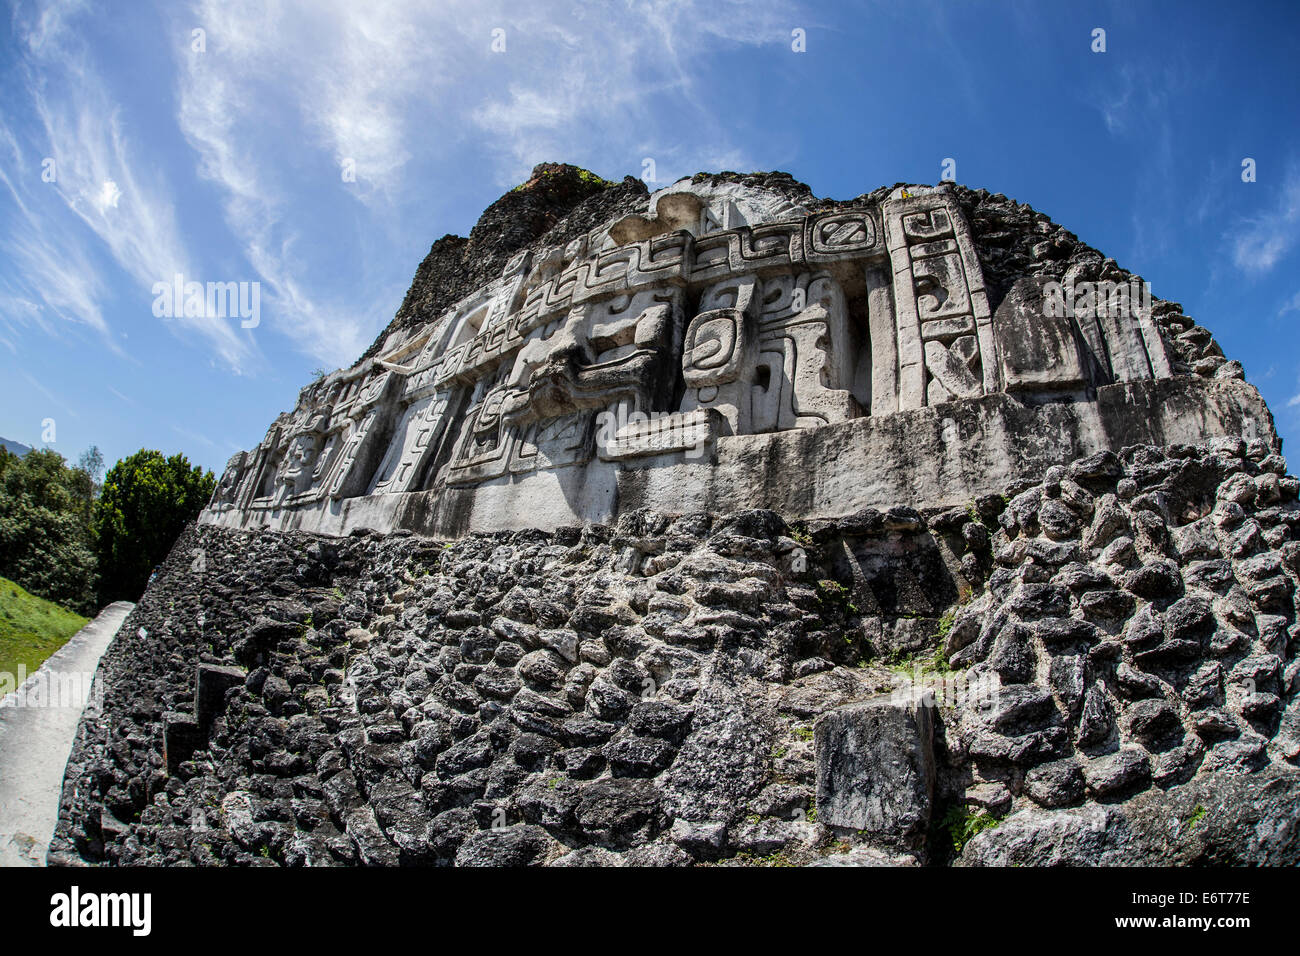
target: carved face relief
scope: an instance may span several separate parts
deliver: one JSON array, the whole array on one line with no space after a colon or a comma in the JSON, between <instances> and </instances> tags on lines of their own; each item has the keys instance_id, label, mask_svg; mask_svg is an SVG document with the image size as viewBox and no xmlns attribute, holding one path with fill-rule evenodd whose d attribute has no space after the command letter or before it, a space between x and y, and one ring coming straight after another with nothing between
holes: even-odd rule
<instances>
[{"instance_id":1,"label":"carved face relief","mask_svg":"<svg viewBox=\"0 0 1300 956\"><path fill-rule=\"evenodd\" d=\"M282 480L287 487L290 494L297 494L309 489L311 482L312 466L318 453L320 440L319 435L314 432L303 432L295 436L290 442L283 467Z\"/></svg>"},{"instance_id":2,"label":"carved face relief","mask_svg":"<svg viewBox=\"0 0 1300 956\"><path fill-rule=\"evenodd\" d=\"M510 422L523 423L605 406L619 399L632 397L639 406L652 407L663 400L681 335L681 294L676 291L661 292L649 291L625 295L600 303L574 307L563 320L536 331L520 350L505 384L501 412Z\"/></svg>"},{"instance_id":3,"label":"carved face relief","mask_svg":"<svg viewBox=\"0 0 1300 956\"><path fill-rule=\"evenodd\" d=\"M214 498L218 504L232 504L243 475L246 456L245 452L240 452L230 460L218 484Z\"/></svg>"}]
</instances>

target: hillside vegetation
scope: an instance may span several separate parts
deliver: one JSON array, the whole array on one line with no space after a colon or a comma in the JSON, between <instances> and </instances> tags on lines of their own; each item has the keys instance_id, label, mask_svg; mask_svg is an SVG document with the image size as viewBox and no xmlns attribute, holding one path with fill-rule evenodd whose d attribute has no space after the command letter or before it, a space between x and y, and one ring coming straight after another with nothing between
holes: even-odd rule
<instances>
[{"instance_id":1,"label":"hillside vegetation","mask_svg":"<svg viewBox=\"0 0 1300 956\"><path fill-rule=\"evenodd\" d=\"M0 577L0 673L17 674L19 665L24 665L28 674L32 673L52 654L65 644L88 620L53 603L31 594L7 578Z\"/></svg>"},{"instance_id":2,"label":"hillside vegetation","mask_svg":"<svg viewBox=\"0 0 1300 956\"><path fill-rule=\"evenodd\" d=\"M215 483L212 472L190 464L185 455L164 456L160 451L144 449L117 462L103 475L103 458L94 445L71 467L60 454L48 449L33 450L20 457L0 448L0 573L30 593L79 614L93 615L103 606L115 600L136 600L147 584L151 571L164 559L183 527L195 518L211 496Z\"/></svg>"}]
</instances>

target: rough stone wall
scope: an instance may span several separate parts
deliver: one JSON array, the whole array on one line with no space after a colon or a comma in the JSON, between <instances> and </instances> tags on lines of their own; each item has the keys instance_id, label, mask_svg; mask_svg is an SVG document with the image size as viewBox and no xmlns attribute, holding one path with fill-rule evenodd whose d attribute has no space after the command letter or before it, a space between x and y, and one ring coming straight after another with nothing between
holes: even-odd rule
<instances>
[{"instance_id":1,"label":"rough stone wall","mask_svg":"<svg viewBox=\"0 0 1300 956\"><path fill-rule=\"evenodd\" d=\"M1135 276L1046 215L1001 194L958 186L953 191L969 220L988 287L990 302L995 310L1017 280L1028 277L1074 283L1107 281L1125 284ZM1153 297L1152 315L1172 360L1172 373L1241 379L1245 375L1239 362L1229 362L1209 331L1184 314L1180 303Z\"/></svg>"},{"instance_id":2,"label":"rough stone wall","mask_svg":"<svg viewBox=\"0 0 1300 956\"><path fill-rule=\"evenodd\" d=\"M1224 439L1207 446L1135 447L1054 469L1045 482L928 515L906 508L789 524L770 511L672 516L640 510L610 526L474 535L447 545L406 534L329 537L197 527L187 531L101 665L105 710L86 719L69 771L52 860L137 864L480 864L901 863L951 860L955 834L972 819L998 824L965 843L961 863L1296 862L1300 860L1297 575L1300 571L1299 484L1267 443Z\"/></svg>"},{"instance_id":3,"label":"rough stone wall","mask_svg":"<svg viewBox=\"0 0 1300 956\"><path fill-rule=\"evenodd\" d=\"M641 180L628 176L616 184L599 180L568 164L543 163L534 168L529 180L518 189L507 193L486 209L467 238L449 234L436 241L421 264L393 320L360 358L365 359L377 354L389 336L435 320L447 307L500 274L507 261L521 249L539 247L545 242L565 244L613 217L645 208L649 191Z\"/></svg>"},{"instance_id":4,"label":"rough stone wall","mask_svg":"<svg viewBox=\"0 0 1300 956\"><path fill-rule=\"evenodd\" d=\"M949 662L974 679L987 675L998 688L981 709L950 729L949 748L968 759L976 780L1000 797L1003 788L1046 808L1125 798L1150 787L1168 789L1198 774L1237 774L1293 765L1300 752L1300 705L1294 700L1298 676L1295 580L1300 567L1300 510L1296 504L1297 479L1285 475L1285 461L1264 447L1226 438L1207 447L1129 448L1121 457L1104 453L1052 471L1046 482L1011 498L993 538L995 570L984 593L960 609L943 648Z\"/></svg>"}]
</instances>

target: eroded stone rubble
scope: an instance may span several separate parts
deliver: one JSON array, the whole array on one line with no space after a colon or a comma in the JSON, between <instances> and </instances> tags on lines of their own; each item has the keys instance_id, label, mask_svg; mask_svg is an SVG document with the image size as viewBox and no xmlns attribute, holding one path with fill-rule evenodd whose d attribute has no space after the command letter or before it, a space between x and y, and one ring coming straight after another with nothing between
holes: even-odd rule
<instances>
[{"instance_id":1,"label":"eroded stone rubble","mask_svg":"<svg viewBox=\"0 0 1300 956\"><path fill-rule=\"evenodd\" d=\"M612 526L476 535L448 545L406 534L333 538L200 527L187 530L103 662L104 712L87 718L70 764L53 862L270 865L411 864L681 865L702 862L942 862L950 857L945 821L982 813L1003 821L965 844L963 863L1297 862L1300 737L1296 610L1300 549L1298 482L1266 445L1223 438L1203 447L1135 447L1078 461L1019 493L925 516L906 508L788 525L773 512L751 511L725 518L633 512ZM871 735L851 734L855 720L873 720Z\"/></svg>"}]
</instances>

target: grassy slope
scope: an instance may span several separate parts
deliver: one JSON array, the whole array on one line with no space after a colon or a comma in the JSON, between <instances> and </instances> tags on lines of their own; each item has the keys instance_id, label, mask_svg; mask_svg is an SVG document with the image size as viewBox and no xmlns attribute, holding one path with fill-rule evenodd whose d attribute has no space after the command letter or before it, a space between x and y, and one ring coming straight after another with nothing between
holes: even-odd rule
<instances>
[{"instance_id":1,"label":"grassy slope","mask_svg":"<svg viewBox=\"0 0 1300 956\"><path fill-rule=\"evenodd\" d=\"M16 675L19 664L25 665L28 675L87 623L88 619L67 611L55 604L30 594L8 579L0 577L0 671Z\"/></svg>"}]
</instances>

